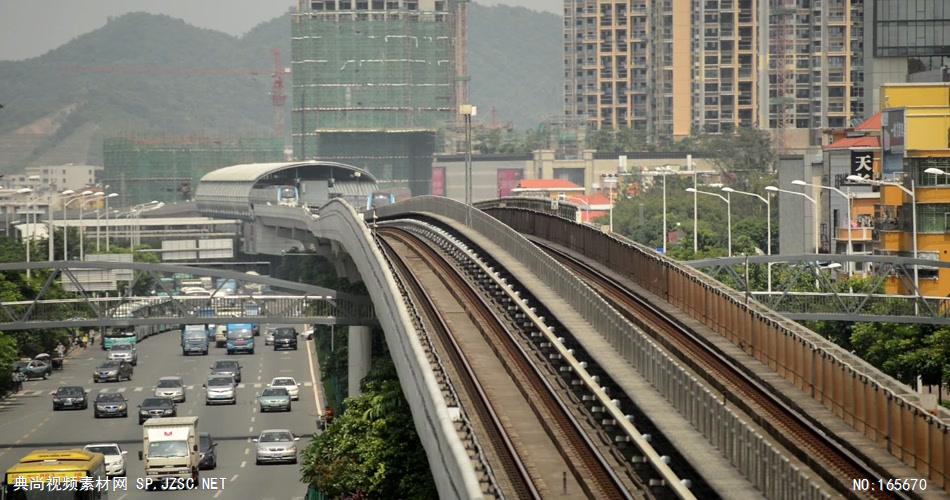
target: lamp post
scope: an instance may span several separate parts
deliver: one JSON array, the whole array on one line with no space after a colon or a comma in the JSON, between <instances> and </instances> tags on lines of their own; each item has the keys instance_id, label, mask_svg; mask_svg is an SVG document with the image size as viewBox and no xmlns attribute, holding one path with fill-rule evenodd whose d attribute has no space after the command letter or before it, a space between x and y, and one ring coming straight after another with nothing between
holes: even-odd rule
<instances>
[{"instance_id":1,"label":"lamp post","mask_svg":"<svg viewBox=\"0 0 950 500\"><path fill-rule=\"evenodd\" d=\"M735 193L755 197L765 203L767 212L767 240L766 251L767 255L771 255L771 213L769 193L767 190L765 197L755 193L736 190L730 187L723 187L722 191L729 193ZM771 270L772 264L770 261L767 265L767 284L768 292L772 292L772 275Z\"/></svg>"},{"instance_id":2,"label":"lamp post","mask_svg":"<svg viewBox=\"0 0 950 500\"><path fill-rule=\"evenodd\" d=\"M105 196L104 198L106 217L105 240L105 249L108 253L110 249L110 220L109 199L117 197L120 195L114 192ZM98 235L97 237L97 252L98 250Z\"/></svg>"},{"instance_id":3,"label":"lamp post","mask_svg":"<svg viewBox=\"0 0 950 500\"><path fill-rule=\"evenodd\" d=\"M49 209L50 214L49 219L49 261L52 262L55 258L55 230L53 226L53 204L52 195L51 193ZM61 197L65 197L74 194L74 190L67 189L59 193ZM61 200L65 203L66 199ZM64 206L64 212L65 210L65 205ZM65 234L65 227L64 232Z\"/></svg>"},{"instance_id":4,"label":"lamp post","mask_svg":"<svg viewBox=\"0 0 950 500\"><path fill-rule=\"evenodd\" d=\"M915 184L913 179L910 180L910 190L899 183L877 180L866 178L856 175L850 175L846 178L851 182L881 186L891 186L896 187L911 197L912 226L912 250L914 259L918 259L917 226ZM920 297L919 280L919 273L916 261L913 267L914 273L914 284L916 295ZM919 308L918 301L915 300L915 313Z\"/></svg>"},{"instance_id":5,"label":"lamp post","mask_svg":"<svg viewBox=\"0 0 950 500\"><path fill-rule=\"evenodd\" d=\"M851 225L852 218L851 213L851 206L852 202L851 195L831 186L827 186L807 183L802 180L793 180L792 185L806 186L810 187L830 190L840 195L845 198L847 205L846 214L848 222L847 226L848 232L848 239L846 253L848 255L853 255L853 247ZM849 261L848 266L848 274L852 274L852 267L853 263Z\"/></svg>"},{"instance_id":6,"label":"lamp post","mask_svg":"<svg viewBox=\"0 0 950 500\"><path fill-rule=\"evenodd\" d=\"M80 211L79 224L80 256L79 254L80 261L84 261L84 237L83 214L84 205L89 201L93 201L94 199L104 195L104 193L100 191L92 194L89 200L84 199L80 202L79 207Z\"/></svg>"},{"instance_id":7,"label":"lamp post","mask_svg":"<svg viewBox=\"0 0 950 500\"><path fill-rule=\"evenodd\" d=\"M608 189L610 205L609 203L609 231L613 234L613 218L614 196L614 187L616 187L618 181L616 175L611 174L607 174L603 176L603 184L607 185Z\"/></svg>"},{"instance_id":8,"label":"lamp post","mask_svg":"<svg viewBox=\"0 0 950 500\"><path fill-rule=\"evenodd\" d=\"M26 202L26 229L24 232L24 239L26 240L25 247L25 260L28 264L30 261L30 244L32 225L30 222L30 213L31 209L30 207L33 197L29 196ZM29 195L33 193L33 188L22 188L17 190L17 194L24 194ZM29 267L26 272L27 276L27 280L31 278L31 273Z\"/></svg>"},{"instance_id":9,"label":"lamp post","mask_svg":"<svg viewBox=\"0 0 950 500\"><path fill-rule=\"evenodd\" d=\"M134 254L134 247L140 245L140 217L141 213L162 208L165 204L154 199L153 201L133 207L133 208L130 214L130 224L133 218L135 222L134 227L130 228L131 232L130 245Z\"/></svg>"},{"instance_id":10,"label":"lamp post","mask_svg":"<svg viewBox=\"0 0 950 500\"><path fill-rule=\"evenodd\" d=\"M477 107L470 104L463 104L459 106L459 113L464 117L466 146L465 155L465 204L471 206L473 194L472 177L472 119L477 113ZM470 209L467 215L468 220L467 223L470 224Z\"/></svg>"},{"instance_id":11,"label":"lamp post","mask_svg":"<svg viewBox=\"0 0 950 500\"><path fill-rule=\"evenodd\" d=\"M725 197L717 193L698 190L694 188L687 188L686 191L695 194L693 195L703 194L718 197L727 203L727 226L728 256L732 257L732 245L731 222L731 200L728 196L729 192Z\"/></svg>"},{"instance_id":12,"label":"lamp post","mask_svg":"<svg viewBox=\"0 0 950 500\"><path fill-rule=\"evenodd\" d=\"M86 196L94 194L91 190L86 190L68 201L64 202L63 207L64 238L64 261L68 261L68 232L67 217L66 219L68 205L74 201L78 200L82 203Z\"/></svg>"},{"instance_id":13,"label":"lamp post","mask_svg":"<svg viewBox=\"0 0 950 500\"><path fill-rule=\"evenodd\" d=\"M814 204L814 247L816 256L820 253L820 236L819 232L820 230L818 214L818 208L817 201L813 198L803 193L781 189L775 186L766 186L765 188L767 191L790 194L802 197Z\"/></svg>"}]
</instances>

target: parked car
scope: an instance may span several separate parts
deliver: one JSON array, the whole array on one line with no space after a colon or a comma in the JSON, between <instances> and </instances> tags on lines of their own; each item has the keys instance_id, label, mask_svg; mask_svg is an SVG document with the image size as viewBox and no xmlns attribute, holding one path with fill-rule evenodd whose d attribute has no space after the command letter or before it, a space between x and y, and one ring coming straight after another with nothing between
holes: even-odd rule
<instances>
[{"instance_id":1,"label":"parked car","mask_svg":"<svg viewBox=\"0 0 950 500\"><path fill-rule=\"evenodd\" d=\"M122 394L118 393L99 393L94 401L94 418L111 417L128 417L128 402Z\"/></svg>"},{"instance_id":2,"label":"parked car","mask_svg":"<svg viewBox=\"0 0 950 500\"><path fill-rule=\"evenodd\" d=\"M275 351L282 349L290 349L297 350L298 346L297 337L297 333L295 329L291 327L286 328L278 328L274 333L273 345Z\"/></svg>"},{"instance_id":3,"label":"parked car","mask_svg":"<svg viewBox=\"0 0 950 500\"><path fill-rule=\"evenodd\" d=\"M82 386L61 386L52 394L53 406L53 410L72 409L79 409L84 410L88 407L87 392Z\"/></svg>"},{"instance_id":4,"label":"parked car","mask_svg":"<svg viewBox=\"0 0 950 500\"><path fill-rule=\"evenodd\" d=\"M125 476L127 472L125 458L128 452L121 449L117 443L104 443L100 444L92 444L84 446L84 450L96 453L100 453L104 455L105 461L105 468L106 476Z\"/></svg>"},{"instance_id":5,"label":"parked car","mask_svg":"<svg viewBox=\"0 0 950 500\"><path fill-rule=\"evenodd\" d=\"M23 374L27 380L34 379L40 379L38 378L47 379L52 373L52 365L39 360L32 360L22 364L18 363L16 368Z\"/></svg>"},{"instance_id":6,"label":"parked car","mask_svg":"<svg viewBox=\"0 0 950 500\"><path fill-rule=\"evenodd\" d=\"M122 380L131 380L133 372L131 364L125 361L106 361L96 368L94 372L93 379L96 383L108 381L113 381L118 382Z\"/></svg>"},{"instance_id":7,"label":"parked car","mask_svg":"<svg viewBox=\"0 0 950 500\"><path fill-rule=\"evenodd\" d=\"M299 400L299 388L300 384L296 382L294 378L290 377L275 377L268 386L268 388L285 388L290 395L292 400Z\"/></svg>"},{"instance_id":8,"label":"parked car","mask_svg":"<svg viewBox=\"0 0 950 500\"><path fill-rule=\"evenodd\" d=\"M34 360L40 361L45 363L50 364L52 370L61 370L63 367L63 358L58 355L54 357L47 353L41 353L34 356Z\"/></svg>"},{"instance_id":9,"label":"parked car","mask_svg":"<svg viewBox=\"0 0 950 500\"><path fill-rule=\"evenodd\" d=\"M198 468L203 470L216 468L217 460L216 448L217 444L208 432L199 432L199 453L200 459Z\"/></svg>"},{"instance_id":10,"label":"parked car","mask_svg":"<svg viewBox=\"0 0 950 500\"><path fill-rule=\"evenodd\" d=\"M257 443L256 448L256 463L259 465L265 462L282 462L297 463L297 451L296 442L300 439L294 436L289 430L283 429L271 429L262 431L259 437L252 440Z\"/></svg>"},{"instance_id":11,"label":"parked car","mask_svg":"<svg viewBox=\"0 0 950 500\"><path fill-rule=\"evenodd\" d=\"M288 391L281 386L276 388L268 388L264 389L258 398L260 413L278 410L291 412L291 397Z\"/></svg>"},{"instance_id":12,"label":"parked car","mask_svg":"<svg viewBox=\"0 0 950 500\"><path fill-rule=\"evenodd\" d=\"M146 398L139 407L139 425L143 424L147 419L152 418L173 417L177 416L177 408L174 402L170 398L158 397Z\"/></svg>"},{"instance_id":13,"label":"parked car","mask_svg":"<svg viewBox=\"0 0 950 500\"><path fill-rule=\"evenodd\" d=\"M233 377L237 383L241 383L241 366L237 361L227 360L218 360L210 367L211 369L212 375L229 375Z\"/></svg>"},{"instance_id":14,"label":"parked car","mask_svg":"<svg viewBox=\"0 0 950 500\"><path fill-rule=\"evenodd\" d=\"M155 388L154 393L155 397L163 397L170 398L177 403L184 402L186 401L185 387L182 378L178 376L168 376L160 378Z\"/></svg>"}]
</instances>

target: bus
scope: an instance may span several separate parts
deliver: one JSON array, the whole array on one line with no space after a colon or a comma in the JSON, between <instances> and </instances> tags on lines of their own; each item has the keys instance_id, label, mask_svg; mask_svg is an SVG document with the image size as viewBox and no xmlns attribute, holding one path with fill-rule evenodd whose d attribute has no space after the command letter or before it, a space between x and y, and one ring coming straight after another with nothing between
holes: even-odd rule
<instances>
[{"instance_id":1,"label":"bus","mask_svg":"<svg viewBox=\"0 0 950 500\"><path fill-rule=\"evenodd\" d=\"M139 334L135 327L120 328L122 329L107 328L102 336L101 344L103 350L110 350L113 346L123 344L136 345L139 339Z\"/></svg>"},{"instance_id":2,"label":"bus","mask_svg":"<svg viewBox=\"0 0 950 500\"><path fill-rule=\"evenodd\" d=\"M253 333L253 326L250 324L228 324L227 329L227 341L226 339L227 354L233 354L239 351L247 352L254 355L255 343Z\"/></svg>"},{"instance_id":3,"label":"bus","mask_svg":"<svg viewBox=\"0 0 950 500\"><path fill-rule=\"evenodd\" d=\"M0 498L4 500L29 500L34 499L81 500L108 499L108 488L95 488L96 484L106 484L99 481L107 481L104 455L79 449L68 449L64 450L37 450L29 453L5 472ZM93 488L85 491L80 488L81 481L92 481ZM76 487L72 487L74 480Z\"/></svg>"}]
</instances>

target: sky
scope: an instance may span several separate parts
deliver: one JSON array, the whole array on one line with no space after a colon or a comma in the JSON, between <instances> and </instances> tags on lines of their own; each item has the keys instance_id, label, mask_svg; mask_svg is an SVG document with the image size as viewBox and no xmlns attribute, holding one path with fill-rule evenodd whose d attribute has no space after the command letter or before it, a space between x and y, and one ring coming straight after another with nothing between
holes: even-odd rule
<instances>
[{"instance_id":1,"label":"sky","mask_svg":"<svg viewBox=\"0 0 950 500\"><path fill-rule=\"evenodd\" d=\"M235 35L241 35L260 23L281 15L296 4L295 0L0 0L0 60L19 60L39 56L82 34L92 31L104 25L109 17L137 11L143 11L180 18L197 27L212 29ZM480 0L480 4L491 5L500 3L560 13L561 0Z\"/></svg>"}]
</instances>

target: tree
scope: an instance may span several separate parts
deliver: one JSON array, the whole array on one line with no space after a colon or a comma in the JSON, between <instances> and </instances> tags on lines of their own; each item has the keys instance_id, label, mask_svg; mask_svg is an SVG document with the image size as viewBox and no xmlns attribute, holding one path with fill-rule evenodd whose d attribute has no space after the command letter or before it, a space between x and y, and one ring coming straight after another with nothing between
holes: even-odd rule
<instances>
[{"instance_id":1,"label":"tree","mask_svg":"<svg viewBox=\"0 0 950 500\"><path fill-rule=\"evenodd\" d=\"M363 382L363 394L347 400L346 409L325 432L317 436L303 453L302 478L329 497L386 498L433 498L437 495L425 455L414 427L410 424L412 417L407 403L402 394L391 359L388 355L376 358L373 369Z\"/></svg>"}]
</instances>

